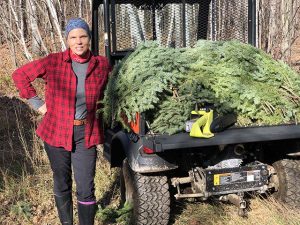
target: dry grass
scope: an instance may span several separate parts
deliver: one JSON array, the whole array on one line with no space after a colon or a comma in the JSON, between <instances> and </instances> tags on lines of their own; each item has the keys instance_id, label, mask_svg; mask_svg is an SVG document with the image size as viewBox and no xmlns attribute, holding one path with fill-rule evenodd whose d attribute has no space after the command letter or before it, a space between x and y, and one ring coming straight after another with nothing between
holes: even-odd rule
<instances>
[{"instance_id":1,"label":"dry grass","mask_svg":"<svg viewBox=\"0 0 300 225\"><path fill-rule=\"evenodd\" d=\"M251 205L246 218L238 216L237 207L228 204L220 203L192 203L184 205L184 209L182 213L176 216L176 221L173 225L182 225L186 224L197 225L264 225L300 225L300 215L295 209L291 209L279 203L272 197L263 200L258 197L251 200Z\"/></svg>"},{"instance_id":2,"label":"dry grass","mask_svg":"<svg viewBox=\"0 0 300 225\"><path fill-rule=\"evenodd\" d=\"M15 97L17 93L12 83L10 75L14 69L8 57L2 57L0 68L0 146L0 225L55 225L59 223L54 205L52 189L53 184L51 170L47 158L40 141L36 136L34 131L37 123L37 114L32 111L23 101ZM171 224L178 225L183 225L187 224L196 225L271 225L300 225L300 217L297 211L290 209L271 198L267 200L258 198L254 198L251 202L248 218L242 218L237 215L237 210L235 206L221 203L181 202L176 202L172 205L173 211L171 218ZM99 157L97 161L96 184L96 195L99 205L102 209L106 207L117 209L119 204L118 170L110 170L109 165L101 156L101 152L99 152ZM107 224L122 224L117 222L103 222L100 214L98 213L96 219L96 225ZM9 56L9 51L6 45L1 50L1 54ZM42 94L42 84L38 84L38 90ZM76 201L74 201L75 213L76 219ZM116 220L113 217L111 221Z\"/></svg>"},{"instance_id":3,"label":"dry grass","mask_svg":"<svg viewBox=\"0 0 300 225\"><path fill-rule=\"evenodd\" d=\"M1 175L0 182L0 202L1 206L0 211L1 219L0 217L1 224L33 224L34 220L38 225L38 217L46 217L49 211L53 211L53 204L49 199L51 191L48 184L51 183L51 176L46 156L39 141L34 132L36 123L35 119L36 115L27 105L18 99L0 96L0 119L2 123L0 132L1 136L0 145L0 171Z\"/></svg>"},{"instance_id":4,"label":"dry grass","mask_svg":"<svg viewBox=\"0 0 300 225\"><path fill-rule=\"evenodd\" d=\"M8 132L6 137L11 136L10 140L6 145L10 150L5 152L1 166L0 212L0 220L2 225L27 225L48 224L54 225L59 223L54 205L52 190L52 174L44 151L33 131L36 126L32 126L29 130L25 129L27 126L22 119L24 115L24 111L15 111L8 119L6 116L8 127L0 132ZM219 225L223 224L234 225L300 225L300 217L297 212L282 205L272 198L266 199L255 198L251 202L248 218L244 218L237 216L237 207L227 204L213 202L209 203L193 202L195 203L185 201L177 202L172 206L174 210L171 216L171 224L178 225L183 225L187 224L196 225ZM100 149L97 162L96 185L96 194L100 208L108 207L113 210L119 208L119 190L118 179L119 169L109 169L109 164L102 158ZM114 222L117 218L112 218L104 223L99 212L96 218L96 225L109 224L124 224L120 222ZM77 222L76 213L76 205L74 200L75 216ZM7 153L10 162L5 161ZM31 125L36 123L28 121Z\"/></svg>"}]
</instances>

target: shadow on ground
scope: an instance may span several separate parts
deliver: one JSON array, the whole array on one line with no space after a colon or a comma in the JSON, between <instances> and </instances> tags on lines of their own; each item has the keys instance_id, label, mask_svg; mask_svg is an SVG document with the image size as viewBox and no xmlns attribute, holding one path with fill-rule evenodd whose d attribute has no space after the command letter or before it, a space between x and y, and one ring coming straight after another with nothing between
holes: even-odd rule
<instances>
[{"instance_id":1,"label":"shadow on ground","mask_svg":"<svg viewBox=\"0 0 300 225\"><path fill-rule=\"evenodd\" d=\"M29 106L19 99L15 97L0 96L0 172L9 174L15 176L21 176L25 173L31 173L33 170L33 157L34 145L37 143L34 143L35 136L34 134L36 113L31 110ZM0 176L0 189L3 184L2 176Z\"/></svg>"}]
</instances>

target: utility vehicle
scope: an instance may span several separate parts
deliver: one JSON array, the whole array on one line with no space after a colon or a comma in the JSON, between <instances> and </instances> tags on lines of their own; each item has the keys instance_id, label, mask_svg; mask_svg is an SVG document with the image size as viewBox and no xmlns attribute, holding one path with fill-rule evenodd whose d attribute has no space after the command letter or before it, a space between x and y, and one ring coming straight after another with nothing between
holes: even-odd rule
<instances>
[{"instance_id":1,"label":"utility vehicle","mask_svg":"<svg viewBox=\"0 0 300 225\"><path fill-rule=\"evenodd\" d=\"M248 127L232 127L216 134L210 139L191 138L188 133L184 132L173 135L159 134L152 134L148 129L146 116L142 113L137 115L136 123L131 123L131 131L126 131L119 125L107 127L105 133L104 156L110 163L112 167L121 167L121 193L123 201L130 201L133 205L133 219L132 224L145 224L166 225L170 219L171 199L194 198L201 200L212 198L224 201L229 201L237 205L239 213L243 216L247 206L244 196L246 192L263 193L273 193L279 200L295 207L300 207L300 126L296 124L274 126ZM171 47L189 47L194 45L198 39L225 40L237 39L256 46L257 14L256 0L133 0L93 0L93 31L92 46L94 54L99 54L99 27L104 27L104 36L105 54L114 66L141 42L147 40L157 40L161 45ZM102 9L104 19L99 26L99 8Z\"/></svg>"}]
</instances>

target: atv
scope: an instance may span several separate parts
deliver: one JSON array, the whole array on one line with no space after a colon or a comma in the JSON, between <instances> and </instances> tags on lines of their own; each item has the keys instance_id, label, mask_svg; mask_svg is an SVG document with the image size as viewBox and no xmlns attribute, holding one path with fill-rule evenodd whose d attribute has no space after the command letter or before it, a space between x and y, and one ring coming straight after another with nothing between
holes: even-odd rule
<instances>
[{"instance_id":1,"label":"atv","mask_svg":"<svg viewBox=\"0 0 300 225\"><path fill-rule=\"evenodd\" d=\"M105 129L104 155L112 167L121 167L121 197L123 202L127 201L133 205L133 224L162 225L167 225L169 221L171 205L171 199L195 198L201 200L212 198L224 201L229 201L237 205L239 214L244 216L247 205L245 194L249 192L256 193L272 193L277 199L294 207L300 207L300 126L296 124L284 124L275 126L225 127L219 132L215 133L214 137L205 139L193 138L186 132L171 135L163 134L153 134L148 126L145 114L136 114L136 121L128 124L130 132L112 121ZM163 46L172 47L192 47L198 39L221 40L225 41L235 39L256 46L256 0L236 0L232 1L216 0L93 0L93 14L92 49L95 55L99 54L99 30L103 29L103 37L105 48L105 54L112 65L116 65L140 43L146 40L155 40ZM103 16L103 21L99 24L99 10Z\"/></svg>"}]
</instances>

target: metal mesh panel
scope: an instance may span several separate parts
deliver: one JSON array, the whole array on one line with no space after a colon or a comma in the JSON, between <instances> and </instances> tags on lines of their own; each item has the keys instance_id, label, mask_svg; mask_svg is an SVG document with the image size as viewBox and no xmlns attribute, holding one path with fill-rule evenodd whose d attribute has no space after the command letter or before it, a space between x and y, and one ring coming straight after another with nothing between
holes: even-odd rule
<instances>
[{"instance_id":1,"label":"metal mesh panel","mask_svg":"<svg viewBox=\"0 0 300 225\"><path fill-rule=\"evenodd\" d=\"M235 39L244 42L248 42L248 1L234 0L229 1L221 0L216 0L211 3L210 7L209 28L209 35L210 39L215 40L230 40Z\"/></svg>"},{"instance_id":2,"label":"metal mesh panel","mask_svg":"<svg viewBox=\"0 0 300 225\"><path fill-rule=\"evenodd\" d=\"M116 41L113 45L112 51L122 51L135 48L140 42L148 40L157 40L160 45L170 47L189 47L194 45L198 39L226 40L233 39L237 39L247 43L247 1L234 0L230 1L226 0L200 0L189 2L185 4L180 2L174 3L166 3L166 1L154 5L150 3L147 4L142 1L138 4L115 4L112 10L113 19L112 28L112 35Z\"/></svg>"}]
</instances>

